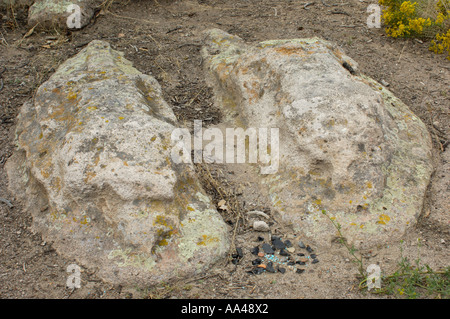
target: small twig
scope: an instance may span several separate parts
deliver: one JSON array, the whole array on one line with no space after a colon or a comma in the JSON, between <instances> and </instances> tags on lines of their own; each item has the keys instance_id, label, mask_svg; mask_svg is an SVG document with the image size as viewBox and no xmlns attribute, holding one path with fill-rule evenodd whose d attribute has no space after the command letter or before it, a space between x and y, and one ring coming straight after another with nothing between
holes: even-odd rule
<instances>
[{"instance_id":1,"label":"small twig","mask_svg":"<svg viewBox=\"0 0 450 319\"><path fill-rule=\"evenodd\" d=\"M202 45L203 44L191 43L186 43L179 45L178 48L181 48L185 46L196 46L201 47Z\"/></svg>"},{"instance_id":2,"label":"small twig","mask_svg":"<svg viewBox=\"0 0 450 319\"><path fill-rule=\"evenodd\" d=\"M397 63L399 63L404 51L404 48L405 50L407 43L408 45L408 41L406 41L406 42L402 49L398 59Z\"/></svg>"},{"instance_id":3,"label":"small twig","mask_svg":"<svg viewBox=\"0 0 450 319\"><path fill-rule=\"evenodd\" d=\"M332 14L341 14L345 15L350 16L350 14L344 11L338 10L330 10L327 12L330 12Z\"/></svg>"},{"instance_id":4,"label":"small twig","mask_svg":"<svg viewBox=\"0 0 450 319\"><path fill-rule=\"evenodd\" d=\"M308 6L316 4L314 3L316 2L312 2L304 4L303 8L306 10L309 10L307 8Z\"/></svg>"},{"instance_id":5,"label":"small twig","mask_svg":"<svg viewBox=\"0 0 450 319\"><path fill-rule=\"evenodd\" d=\"M210 275L205 275L198 278L195 278L185 282L185 284L191 283L197 281L213 277L218 276L220 275L218 274L214 274Z\"/></svg>"},{"instance_id":6,"label":"small twig","mask_svg":"<svg viewBox=\"0 0 450 319\"><path fill-rule=\"evenodd\" d=\"M0 196L0 202L2 202L6 204L9 208L13 208L14 207L12 203L6 199L5 198L1 198Z\"/></svg>"},{"instance_id":7,"label":"small twig","mask_svg":"<svg viewBox=\"0 0 450 319\"><path fill-rule=\"evenodd\" d=\"M327 2L326 4L324 0L321 0L322 4L327 7L329 7L331 6L327 4Z\"/></svg>"}]
</instances>

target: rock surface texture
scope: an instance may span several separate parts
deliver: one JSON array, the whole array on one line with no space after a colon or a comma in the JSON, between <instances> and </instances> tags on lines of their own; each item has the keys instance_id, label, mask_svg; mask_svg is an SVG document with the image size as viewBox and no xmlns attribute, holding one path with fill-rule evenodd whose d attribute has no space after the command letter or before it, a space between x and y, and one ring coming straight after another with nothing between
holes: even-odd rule
<instances>
[{"instance_id":1,"label":"rock surface texture","mask_svg":"<svg viewBox=\"0 0 450 319\"><path fill-rule=\"evenodd\" d=\"M99 0L36 0L32 6L30 6L28 16L28 25L33 26L38 25L38 28L49 29L56 27L62 29L78 29L87 25L93 16L96 8L103 2ZM75 19L79 18L79 26L71 25L75 23ZM68 25L67 21L69 16L73 17ZM78 8L71 7L71 9L67 9L72 5L76 5ZM79 14L78 18L75 18L75 14Z\"/></svg>"},{"instance_id":2,"label":"rock surface texture","mask_svg":"<svg viewBox=\"0 0 450 319\"><path fill-rule=\"evenodd\" d=\"M198 182L192 164L174 164L171 159L171 132L178 126L174 114L162 97L160 86L153 77L140 73L118 52L111 49L107 42L93 41L77 55L63 63L47 82L41 85L33 101L24 105L19 116L17 134L18 151L7 164L10 186L22 198L33 217L33 227L62 254L97 272L100 277L111 283L129 285L150 285L165 280L196 274L224 256L229 249L228 228Z\"/></svg>"},{"instance_id":3,"label":"rock surface texture","mask_svg":"<svg viewBox=\"0 0 450 319\"><path fill-rule=\"evenodd\" d=\"M208 79L215 92L216 103L223 111L229 127L256 128L279 128L279 148L280 160L278 172L260 176L261 184L265 185L273 208L285 221L320 245L329 245L336 237L336 230L323 212L341 224L343 236L357 247L373 247L399 238L409 226L414 225L422 210L424 195L432 173L430 137L425 126L409 108L379 83L359 73L355 62L334 45L318 38L268 41L253 45L246 44L240 38L216 29L206 31L205 44L202 50Z\"/></svg>"}]
</instances>

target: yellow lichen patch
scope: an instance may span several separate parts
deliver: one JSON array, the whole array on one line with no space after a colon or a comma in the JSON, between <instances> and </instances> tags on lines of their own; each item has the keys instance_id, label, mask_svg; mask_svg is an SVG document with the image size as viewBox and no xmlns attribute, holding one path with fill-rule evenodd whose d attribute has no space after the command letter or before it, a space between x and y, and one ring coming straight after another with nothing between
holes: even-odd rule
<instances>
[{"instance_id":1,"label":"yellow lichen patch","mask_svg":"<svg viewBox=\"0 0 450 319\"><path fill-rule=\"evenodd\" d=\"M388 215L384 214L380 214L379 216L379 220L376 222L379 224L386 225L386 223L390 221L391 218Z\"/></svg>"},{"instance_id":2,"label":"yellow lichen patch","mask_svg":"<svg viewBox=\"0 0 450 319\"><path fill-rule=\"evenodd\" d=\"M123 116L119 116L119 120L123 120L125 118Z\"/></svg>"},{"instance_id":3,"label":"yellow lichen patch","mask_svg":"<svg viewBox=\"0 0 450 319\"><path fill-rule=\"evenodd\" d=\"M202 239L196 243L198 244L196 245L201 245L206 246L206 245L214 242L218 242L220 240L216 237L212 237L207 235L202 235Z\"/></svg>"},{"instance_id":4,"label":"yellow lichen patch","mask_svg":"<svg viewBox=\"0 0 450 319\"><path fill-rule=\"evenodd\" d=\"M86 178L85 176L84 182L87 183L93 178L97 175L95 174L97 173L93 172L90 171L86 173Z\"/></svg>"},{"instance_id":5,"label":"yellow lichen patch","mask_svg":"<svg viewBox=\"0 0 450 319\"><path fill-rule=\"evenodd\" d=\"M70 100L75 100L77 98L77 94L71 91L71 92L68 93L67 98Z\"/></svg>"},{"instance_id":6,"label":"yellow lichen patch","mask_svg":"<svg viewBox=\"0 0 450 319\"><path fill-rule=\"evenodd\" d=\"M166 246L168 245L168 241L165 239L160 240L157 244L159 246Z\"/></svg>"},{"instance_id":7,"label":"yellow lichen patch","mask_svg":"<svg viewBox=\"0 0 450 319\"><path fill-rule=\"evenodd\" d=\"M195 209L189 205L188 204L187 209L190 211L195 211Z\"/></svg>"},{"instance_id":8,"label":"yellow lichen patch","mask_svg":"<svg viewBox=\"0 0 450 319\"><path fill-rule=\"evenodd\" d=\"M372 187L373 189L373 186L371 182L367 182L366 186L367 184L367 188L371 189Z\"/></svg>"},{"instance_id":9,"label":"yellow lichen patch","mask_svg":"<svg viewBox=\"0 0 450 319\"><path fill-rule=\"evenodd\" d=\"M41 175L45 178L47 179L50 175L50 173L46 170L42 169L41 171Z\"/></svg>"}]
</instances>

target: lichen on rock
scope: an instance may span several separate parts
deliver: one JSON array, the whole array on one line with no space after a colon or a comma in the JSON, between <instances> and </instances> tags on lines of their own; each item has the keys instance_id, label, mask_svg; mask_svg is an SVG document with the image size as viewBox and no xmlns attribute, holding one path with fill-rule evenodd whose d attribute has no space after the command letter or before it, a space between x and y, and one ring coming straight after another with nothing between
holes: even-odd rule
<instances>
[{"instance_id":1,"label":"lichen on rock","mask_svg":"<svg viewBox=\"0 0 450 319\"><path fill-rule=\"evenodd\" d=\"M33 216L33 227L62 254L75 259L88 268L97 269L100 277L109 282L130 285L149 285L181 276L190 276L206 268L224 256L229 246L227 227L197 180L192 163L176 164L171 161L171 133L178 125L172 110L162 97L161 88L155 79L134 69L129 61L103 41L93 41L76 56L65 61L49 79L40 86L33 101L28 102L22 107L16 131L18 151L7 164L11 188L19 190ZM216 240L206 241L204 245L196 245L205 235Z\"/></svg>"},{"instance_id":2,"label":"lichen on rock","mask_svg":"<svg viewBox=\"0 0 450 319\"><path fill-rule=\"evenodd\" d=\"M223 111L228 126L250 128L279 128L279 169L275 174L260 175L260 183L266 186L273 208L283 220L321 245L329 245L335 237L335 229L321 212L325 211L339 222L348 241L359 247L372 247L400 237L408 227L414 225L421 211L425 192L432 171L431 156L431 140L424 124L394 95L375 81L359 73L357 63L335 45L320 38L265 41L251 46L238 37L217 29L205 31L205 45L202 50L207 78L214 91L217 106Z\"/></svg>"}]
</instances>

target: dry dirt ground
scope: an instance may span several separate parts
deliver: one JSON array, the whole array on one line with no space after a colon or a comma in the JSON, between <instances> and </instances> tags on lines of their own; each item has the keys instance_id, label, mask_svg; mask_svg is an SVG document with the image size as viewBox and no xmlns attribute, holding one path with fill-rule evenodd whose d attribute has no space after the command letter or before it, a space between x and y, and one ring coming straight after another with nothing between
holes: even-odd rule
<instances>
[{"instance_id":1,"label":"dry dirt ground","mask_svg":"<svg viewBox=\"0 0 450 319\"><path fill-rule=\"evenodd\" d=\"M403 254L413 260L420 256L421 261L436 270L449 266L448 198L449 194L448 150L445 161L443 154L449 144L450 64L443 56L428 51L428 41L391 39L385 36L383 29L368 29L366 25L368 0L323 0L307 6L301 1L236 0L146 1L115 1L107 12L100 10L90 24L82 30L70 33L36 32L24 38L29 29L26 25L26 10L18 9L15 23L8 12L0 12L0 70L4 85L0 93L0 197L9 200L13 207L0 201L0 298L392 298L401 296L374 295L358 289L357 266L350 261L349 253L338 242L330 248L313 247L320 263L309 263L302 274L289 270L285 273L248 274L253 256L249 250L259 243L257 237L262 234L252 231L244 221L235 228L236 217L226 211L221 211L230 225L230 234L236 229L235 246L243 248L244 256L237 265L230 262L216 265L208 272L197 277L143 289L107 285L88 269L81 269L81 289L66 289L67 266L75 261L60 257L39 235L31 232L32 218L8 190L4 163L12 153L16 116L25 101L32 98L37 87L53 73L60 63L79 52L90 40L101 39L110 42L113 48L125 52L125 56L142 72L153 75L161 84L166 98L181 122L191 126L194 119L202 119L204 125L220 123L220 113L213 104L212 93L205 83L200 52L203 29L219 28L241 37L251 43L270 39L320 37L339 44L348 55L359 63L360 71L377 80L389 82L389 89L406 103L426 124L432 136L434 148L434 164L437 171L433 176L419 223L404 236ZM197 167L202 174L205 187L218 203L220 188L232 195L242 212L256 208L267 212L271 217L272 234L295 240L302 239L278 222L264 204L251 196L252 183L242 184L242 167L234 171L224 171L219 167L210 168L212 176L217 185L212 186L202 167ZM400 259L400 242L393 242L364 253L364 265L378 264L384 274L393 273ZM247 198L242 197L242 186L246 189ZM416 245L419 237L422 246Z\"/></svg>"}]
</instances>

